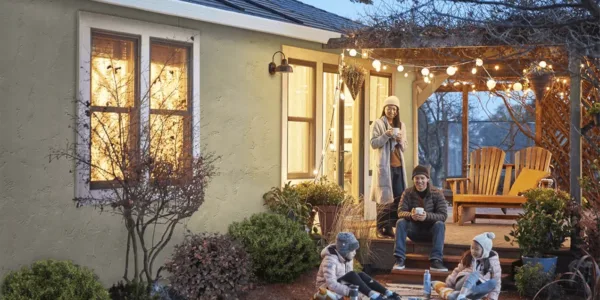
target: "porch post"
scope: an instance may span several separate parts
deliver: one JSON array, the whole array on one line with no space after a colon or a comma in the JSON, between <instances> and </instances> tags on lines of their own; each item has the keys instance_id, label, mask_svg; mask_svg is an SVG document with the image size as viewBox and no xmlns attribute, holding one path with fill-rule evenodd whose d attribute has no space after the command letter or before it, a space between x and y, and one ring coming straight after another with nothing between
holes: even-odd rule
<instances>
[{"instance_id":1,"label":"porch post","mask_svg":"<svg viewBox=\"0 0 600 300\"><path fill-rule=\"evenodd\" d=\"M579 204L581 204L581 188L578 181L582 174L582 170L581 166L582 162L581 127L581 88L580 65L580 61L578 58L571 56L569 60L570 86L570 193L574 200Z\"/></svg>"},{"instance_id":2,"label":"porch post","mask_svg":"<svg viewBox=\"0 0 600 300\"><path fill-rule=\"evenodd\" d=\"M581 197L582 191L578 180L582 175L582 161L581 128L581 92L580 59L576 57L571 52L569 59L570 87L570 191L571 197L575 200L577 204L581 204ZM571 237L571 252L578 251L580 229L577 218L572 218L575 225L575 229Z\"/></svg>"},{"instance_id":3,"label":"porch post","mask_svg":"<svg viewBox=\"0 0 600 300\"><path fill-rule=\"evenodd\" d=\"M469 136L468 132L469 128L469 109L468 88L466 85L463 85L462 110L462 176L463 178L467 177L468 162L469 152Z\"/></svg>"}]
</instances>

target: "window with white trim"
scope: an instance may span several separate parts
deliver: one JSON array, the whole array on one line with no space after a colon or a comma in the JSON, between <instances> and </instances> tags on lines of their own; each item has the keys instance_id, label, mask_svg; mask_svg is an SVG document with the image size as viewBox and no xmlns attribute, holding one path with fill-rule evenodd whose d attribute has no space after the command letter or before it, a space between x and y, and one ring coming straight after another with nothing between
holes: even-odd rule
<instances>
[{"instance_id":1,"label":"window with white trim","mask_svg":"<svg viewBox=\"0 0 600 300\"><path fill-rule=\"evenodd\" d=\"M79 65L77 121L77 158L88 158L89 163L77 164L76 197L82 197L109 187L117 180L137 180L140 175L135 168L135 161L143 157L167 162L173 169L189 168L190 158L199 156L200 118L199 77L199 33L193 30L84 12L79 12Z\"/></svg>"}]
</instances>

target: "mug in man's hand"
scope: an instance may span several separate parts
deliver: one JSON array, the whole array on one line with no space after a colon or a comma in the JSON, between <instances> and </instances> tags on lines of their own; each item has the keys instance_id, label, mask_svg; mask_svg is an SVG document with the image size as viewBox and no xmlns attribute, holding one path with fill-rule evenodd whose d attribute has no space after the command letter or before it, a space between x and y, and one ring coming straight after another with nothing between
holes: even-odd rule
<instances>
[{"instance_id":1,"label":"mug in man's hand","mask_svg":"<svg viewBox=\"0 0 600 300\"><path fill-rule=\"evenodd\" d=\"M415 213L419 215L423 215L424 213L424 208L420 207L418 207L415 209Z\"/></svg>"}]
</instances>

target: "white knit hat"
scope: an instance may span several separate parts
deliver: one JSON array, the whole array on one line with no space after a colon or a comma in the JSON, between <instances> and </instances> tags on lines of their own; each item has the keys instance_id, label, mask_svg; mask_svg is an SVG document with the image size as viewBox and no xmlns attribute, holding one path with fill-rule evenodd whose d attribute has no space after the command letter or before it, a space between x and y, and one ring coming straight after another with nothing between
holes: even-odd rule
<instances>
[{"instance_id":1,"label":"white knit hat","mask_svg":"<svg viewBox=\"0 0 600 300\"><path fill-rule=\"evenodd\" d=\"M394 105L398 108L400 107L400 103L399 99L395 96L390 96L386 98L383 104L384 109L387 105Z\"/></svg>"},{"instance_id":2,"label":"white knit hat","mask_svg":"<svg viewBox=\"0 0 600 300\"><path fill-rule=\"evenodd\" d=\"M494 239L496 235L492 232L485 232L483 233L478 235L473 238L473 240L480 244L483 249L483 253L482 258L488 258L491 250L492 250L493 244L492 239Z\"/></svg>"}]
</instances>

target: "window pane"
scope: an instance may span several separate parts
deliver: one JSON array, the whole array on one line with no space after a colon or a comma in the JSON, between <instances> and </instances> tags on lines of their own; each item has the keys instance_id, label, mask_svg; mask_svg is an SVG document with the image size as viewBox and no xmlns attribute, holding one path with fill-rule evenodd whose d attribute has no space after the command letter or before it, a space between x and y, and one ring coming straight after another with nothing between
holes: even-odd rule
<instances>
[{"instance_id":1,"label":"window pane","mask_svg":"<svg viewBox=\"0 0 600 300\"><path fill-rule=\"evenodd\" d=\"M288 169L288 173L295 173L312 174L310 163L310 138L311 140L310 131L310 123L306 122L293 122L291 120L288 124L288 145L287 149Z\"/></svg>"},{"instance_id":2,"label":"window pane","mask_svg":"<svg viewBox=\"0 0 600 300\"><path fill-rule=\"evenodd\" d=\"M151 109L180 110L187 110L188 84L188 73L189 51L187 47L157 43L153 43L151 47L151 76L152 80L151 91Z\"/></svg>"},{"instance_id":3,"label":"window pane","mask_svg":"<svg viewBox=\"0 0 600 300\"><path fill-rule=\"evenodd\" d=\"M443 179L453 176L460 176L462 172L462 130L462 92L436 92L430 96L424 104L420 106L418 111L419 149L419 163L431 166L431 180L432 184L438 187L443 187Z\"/></svg>"},{"instance_id":4,"label":"window pane","mask_svg":"<svg viewBox=\"0 0 600 300\"><path fill-rule=\"evenodd\" d=\"M184 150L184 116L168 115L150 115L151 129L151 143L150 147L151 155L159 161L172 163L176 168L182 161Z\"/></svg>"},{"instance_id":5,"label":"window pane","mask_svg":"<svg viewBox=\"0 0 600 300\"><path fill-rule=\"evenodd\" d=\"M118 113L93 112L91 116L91 124L92 128L91 135L91 161L92 165L91 172L91 181L107 181L123 177L123 172L126 168L127 161L129 161L127 156L129 141L129 115Z\"/></svg>"},{"instance_id":6,"label":"window pane","mask_svg":"<svg viewBox=\"0 0 600 300\"><path fill-rule=\"evenodd\" d=\"M98 34L92 35L91 78L91 102L92 106L131 107L134 105L136 74L137 47L135 41L127 39L107 36Z\"/></svg>"},{"instance_id":7,"label":"window pane","mask_svg":"<svg viewBox=\"0 0 600 300\"><path fill-rule=\"evenodd\" d=\"M294 72L288 74L289 85L288 88L288 116L299 117L313 118L315 91L314 80L315 72L314 68L300 65L293 65Z\"/></svg>"}]
</instances>

